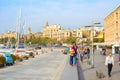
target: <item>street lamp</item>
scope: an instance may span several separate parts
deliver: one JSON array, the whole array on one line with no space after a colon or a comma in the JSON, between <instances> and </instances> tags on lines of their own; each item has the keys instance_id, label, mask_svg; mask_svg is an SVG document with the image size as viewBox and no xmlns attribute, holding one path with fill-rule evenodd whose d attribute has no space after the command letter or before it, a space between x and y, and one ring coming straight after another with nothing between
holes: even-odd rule
<instances>
[{"instance_id":1,"label":"street lamp","mask_svg":"<svg viewBox=\"0 0 120 80\"><path fill-rule=\"evenodd\" d=\"M94 28L96 24L100 24L100 22L95 22L97 23L92 23L92 59L91 64L91 68L94 68L94 39L93 41L94 37Z\"/></svg>"}]
</instances>

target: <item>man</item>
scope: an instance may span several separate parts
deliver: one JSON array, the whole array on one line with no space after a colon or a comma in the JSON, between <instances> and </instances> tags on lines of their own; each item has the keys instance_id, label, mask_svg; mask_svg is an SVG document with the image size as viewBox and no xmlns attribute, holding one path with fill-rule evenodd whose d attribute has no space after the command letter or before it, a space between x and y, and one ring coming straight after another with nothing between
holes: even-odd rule
<instances>
[{"instance_id":1,"label":"man","mask_svg":"<svg viewBox=\"0 0 120 80\"><path fill-rule=\"evenodd\" d=\"M111 74L112 68L114 64L114 59L111 53L106 57L105 64L107 66L108 70L108 76L111 77Z\"/></svg>"},{"instance_id":2,"label":"man","mask_svg":"<svg viewBox=\"0 0 120 80\"><path fill-rule=\"evenodd\" d=\"M87 49L88 61L90 57L90 49L88 47Z\"/></svg>"}]
</instances>

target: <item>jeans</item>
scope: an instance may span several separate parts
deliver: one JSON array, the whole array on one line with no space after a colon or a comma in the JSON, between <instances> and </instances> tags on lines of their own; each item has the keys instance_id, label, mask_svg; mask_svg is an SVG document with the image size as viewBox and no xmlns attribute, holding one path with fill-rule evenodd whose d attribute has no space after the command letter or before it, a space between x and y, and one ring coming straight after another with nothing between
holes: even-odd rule
<instances>
[{"instance_id":1,"label":"jeans","mask_svg":"<svg viewBox=\"0 0 120 80\"><path fill-rule=\"evenodd\" d=\"M73 54L75 55L70 55L70 65L76 65L77 55L78 54Z\"/></svg>"},{"instance_id":2,"label":"jeans","mask_svg":"<svg viewBox=\"0 0 120 80\"><path fill-rule=\"evenodd\" d=\"M108 64L108 75L111 76L112 67L113 65L112 64Z\"/></svg>"},{"instance_id":3,"label":"jeans","mask_svg":"<svg viewBox=\"0 0 120 80\"><path fill-rule=\"evenodd\" d=\"M76 64L77 58L77 54L74 54L73 57L73 64Z\"/></svg>"},{"instance_id":4,"label":"jeans","mask_svg":"<svg viewBox=\"0 0 120 80\"><path fill-rule=\"evenodd\" d=\"M73 65L73 57L74 56L70 55L70 65Z\"/></svg>"}]
</instances>

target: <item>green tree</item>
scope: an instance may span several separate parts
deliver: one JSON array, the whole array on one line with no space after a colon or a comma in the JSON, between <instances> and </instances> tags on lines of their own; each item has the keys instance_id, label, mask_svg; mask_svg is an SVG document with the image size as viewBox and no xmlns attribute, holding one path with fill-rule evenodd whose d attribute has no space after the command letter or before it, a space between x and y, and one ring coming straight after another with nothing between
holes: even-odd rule
<instances>
[{"instance_id":1,"label":"green tree","mask_svg":"<svg viewBox=\"0 0 120 80\"><path fill-rule=\"evenodd\" d=\"M4 39L4 43L7 43L8 39L8 37L5 37Z\"/></svg>"},{"instance_id":2,"label":"green tree","mask_svg":"<svg viewBox=\"0 0 120 80\"><path fill-rule=\"evenodd\" d=\"M43 37L41 41L42 43L43 44L47 44L51 42L52 40L52 39L48 37L44 37L44 39Z\"/></svg>"},{"instance_id":3,"label":"green tree","mask_svg":"<svg viewBox=\"0 0 120 80\"><path fill-rule=\"evenodd\" d=\"M104 38L94 38L94 42L104 42Z\"/></svg>"},{"instance_id":4,"label":"green tree","mask_svg":"<svg viewBox=\"0 0 120 80\"><path fill-rule=\"evenodd\" d=\"M3 43L4 41L4 39L2 37L0 40L0 43Z\"/></svg>"},{"instance_id":5,"label":"green tree","mask_svg":"<svg viewBox=\"0 0 120 80\"><path fill-rule=\"evenodd\" d=\"M11 43L15 43L16 41L17 40L13 37L10 39Z\"/></svg>"},{"instance_id":6,"label":"green tree","mask_svg":"<svg viewBox=\"0 0 120 80\"><path fill-rule=\"evenodd\" d=\"M69 37L64 41L67 43L76 42L77 37Z\"/></svg>"}]
</instances>

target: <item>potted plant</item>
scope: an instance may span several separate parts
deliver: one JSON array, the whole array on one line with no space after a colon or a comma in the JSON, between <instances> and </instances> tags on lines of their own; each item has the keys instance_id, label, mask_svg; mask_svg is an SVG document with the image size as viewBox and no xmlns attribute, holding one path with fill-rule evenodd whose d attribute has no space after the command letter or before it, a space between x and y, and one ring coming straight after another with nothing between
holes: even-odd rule
<instances>
[{"instance_id":1,"label":"potted plant","mask_svg":"<svg viewBox=\"0 0 120 80\"><path fill-rule=\"evenodd\" d=\"M22 62L24 60L18 55L14 55L16 56L16 60Z\"/></svg>"},{"instance_id":2,"label":"potted plant","mask_svg":"<svg viewBox=\"0 0 120 80\"><path fill-rule=\"evenodd\" d=\"M4 56L0 56L0 67L4 67L5 66L6 58Z\"/></svg>"},{"instance_id":3,"label":"potted plant","mask_svg":"<svg viewBox=\"0 0 120 80\"><path fill-rule=\"evenodd\" d=\"M30 51L29 56L34 58L34 54L35 53L31 52Z\"/></svg>"},{"instance_id":4,"label":"potted plant","mask_svg":"<svg viewBox=\"0 0 120 80\"><path fill-rule=\"evenodd\" d=\"M14 64L16 60L16 56L12 54L11 53L12 60L13 58L13 62Z\"/></svg>"},{"instance_id":5,"label":"potted plant","mask_svg":"<svg viewBox=\"0 0 120 80\"><path fill-rule=\"evenodd\" d=\"M27 56L23 56L23 59L28 60L29 57Z\"/></svg>"}]
</instances>

